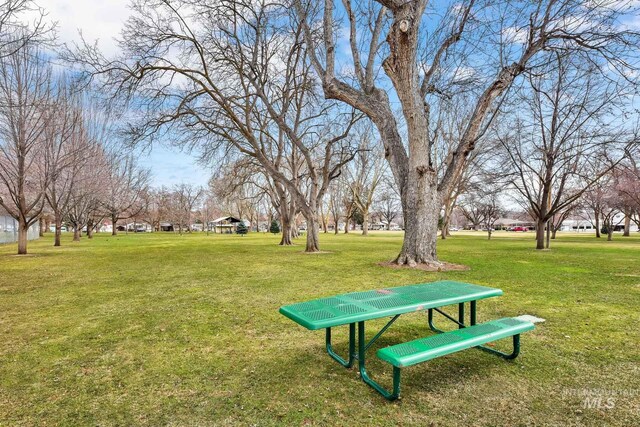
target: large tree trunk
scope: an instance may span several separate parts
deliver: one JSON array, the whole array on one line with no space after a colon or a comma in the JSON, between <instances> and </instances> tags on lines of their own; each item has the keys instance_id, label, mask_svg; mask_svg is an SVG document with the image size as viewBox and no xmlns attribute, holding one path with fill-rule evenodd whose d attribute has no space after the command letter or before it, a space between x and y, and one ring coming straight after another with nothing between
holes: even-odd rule
<instances>
[{"instance_id":1,"label":"large tree trunk","mask_svg":"<svg viewBox=\"0 0 640 427\"><path fill-rule=\"evenodd\" d=\"M321 217L323 233L328 233L328 224L327 216L324 211L324 209L321 209Z\"/></svg>"},{"instance_id":2,"label":"large tree trunk","mask_svg":"<svg viewBox=\"0 0 640 427\"><path fill-rule=\"evenodd\" d=\"M443 222L443 226L441 230L440 235L441 239L444 240L448 237L450 236L450 234L448 230L449 226L446 222Z\"/></svg>"},{"instance_id":3,"label":"large tree trunk","mask_svg":"<svg viewBox=\"0 0 640 427\"><path fill-rule=\"evenodd\" d=\"M445 240L446 238L450 236L449 228L453 209L454 205L454 200L453 202L449 197L444 204L444 210L441 234L441 239Z\"/></svg>"},{"instance_id":4,"label":"large tree trunk","mask_svg":"<svg viewBox=\"0 0 640 427\"><path fill-rule=\"evenodd\" d=\"M300 237L300 235L295 214L289 216L289 227L291 239L294 239Z\"/></svg>"},{"instance_id":5,"label":"large tree trunk","mask_svg":"<svg viewBox=\"0 0 640 427\"><path fill-rule=\"evenodd\" d=\"M368 234L369 218L369 214L368 210L362 212L363 216L362 233L362 235L367 236Z\"/></svg>"},{"instance_id":6,"label":"large tree trunk","mask_svg":"<svg viewBox=\"0 0 640 427\"><path fill-rule=\"evenodd\" d=\"M545 248L545 222L544 220L539 218L537 221L536 232L536 249L541 250Z\"/></svg>"},{"instance_id":7,"label":"large tree trunk","mask_svg":"<svg viewBox=\"0 0 640 427\"><path fill-rule=\"evenodd\" d=\"M279 191L279 204L278 210L280 214L280 217L282 237L279 245L288 246L293 244L292 240L294 236L293 232L295 219L295 207L293 206L293 202L289 202L284 191Z\"/></svg>"},{"instance_id":8,"label":"large tree trunk","mask_svg":"<svg viewBox=\"0 0 640 427\"><path fill-rule=\"evenodd\" d=\"M552 229L551 239L554 240L556 240L556 234L558 230L558 227L553 226Z\"/></svg>"},{"instance_id":9,"label":"large tree trunk","mask_svg":"<svg viewBox=\"0 0 640 427\"><path fill-rule=\"evenodd\" d=\"M76 242L80 242L81 230L80 226L76 225L75 227L74 225L74 234L73 241Z\"/></svg>"},{"instance_id":10,"label":"large tree trunk","mask_svg":"<svg viewBox=\"0 0 640 427\"><path fill-rule=\"evenodd\" d=\"M93 237L93 227L94 225L92 220L89 220L87 223L87 234L86 234L88 239L92 239Z\"/></svg>"},{"instance_id":11,"label":"large tree trunk","mask_svg":"<svg viewBox=\"0 0 640 427\"><path fill-rule=\"evenodd\" d=\"M614 228L612 223L607 225L607 239L608 241L612 241L613 233L614 232L613 228Z\"/></svg>"},{"instance_id":12,"label":"large tree trunk","mask_svg":"<svg viewBox=\"0 0 640 427\"><path fill-rule=\"evenodd\" d=\"M284 246L288 246L294 244L292 243L291 234L291 228L289 222L285 221L282 221L282 236L279 245Z\"/></svg>"},{"instance_id":13,"label":"large tree trunk","mask_svg":"<svg viewBox=\"0 0 640 427\"><path fill-rule=\"evenodd\" d=\"M21 217L18 222L18 254L23 255L27 254L28 232L28 226L26 222L25 222Z\"/></svg>"},{"instance_id":14,"label":"large tree trunk","mask_svg":"<svg viewBox=\"0 0 640 427\"><path fill-rule=\"evenodd\" d=\"M546 240L545 245L546 249L549 249L550 247L550 237L551 231L550 229L552 225L552 221L550 220L549 219L546 223Z\"/></svg>"},{"instance_id":15,"label":"large tree trunk","mask_svg":"<svg viewBox=\"0 0 640 427\"><path fill-rule=\"evenodd\" d=\"M625 212L624 225L624 229L623 236L628 237L630 236L631 215L629 212Z\"/></svg>"},{"instance_id":16,"label":"large tree trunk","mask_svg":"<svg viewBox=\"0 0 640 427\"><path fill-rule=\"evenodd\" d=\"M318 221L315 214L311 214L313 215L308 215L307 222L307 228L306 245L305 252L310 253L319 252L319 226Z\"/></svg>"},{"instance_id":17,"label":"large tree trunk","mask_svg":"<svg viewBox=\"0 0 640 427\"><path fill-rule=\"evenodd\" d=\"M594 220L596 232L596 238L600 238L601 237L600 224L600 219L599 212L596 210L594 213Z\"/></svg>"},{"instance_id":18,"label":"large tree trunk","mask_svg":"<svg viewBox=\"0 0 640 427\"><path fill-rule=\"evenodd\" d=\"M436 249L439 215L441 207L437 192L436 175L434 171L427 170L424 165L411 168L410 175L407 180L402 199L404 218L405 232L402 249L395 262L401 265L414 266L421 263L430 264L439 264ZM413 156L412 163L414 158L419 156Z\"/></svg>"},{"instance_id":19,"label":"large tree trunk","mask_svg":"<svg viewBox=\"0 0 640 427\"><path fill-rule=\"evenodd\" d=\"M111 215L112 227L112 236L116 236L117 234L117 225L116 227L117 220L117 216L114 214Z\"/></svg>"},{"instance_id":20,"label":"large tree trunk","mask_svg":"<svg viewBox=\"0 0 640 427\"><path fill-rule=\"evenodd\" d=\"M54 214L55 228L54 247L58 247L61 246L61 233L62 221L62 217L60 213L57 212Z\"/></svg>"}]
</instances>

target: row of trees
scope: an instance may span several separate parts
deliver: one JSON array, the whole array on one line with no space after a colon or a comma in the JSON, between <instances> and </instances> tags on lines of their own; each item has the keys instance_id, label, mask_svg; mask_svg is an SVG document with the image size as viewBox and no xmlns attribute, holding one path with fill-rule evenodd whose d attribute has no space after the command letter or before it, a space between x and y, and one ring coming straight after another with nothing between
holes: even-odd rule
<instances>
[{"instance_id":1,"label":"row of trees","mask_svg":"<svg viewBox=\"0 0 640 427\"><path fill-rule=\"evenodd\" d=\"M537 247L548 249L557 232L569 221L578 229L588 222L599 239L603 230L611 241L614 230L622 228L624 236L629 236L632 222L640 228L640 174L635 159L639 154L630 153L613 167L606 166L607 172L592 182L592 177L588 171L579 172L590 179L578 180L566 189L566 193L558 196L554 187L553 192L552 213L547 220L540 222L540 211L535 208L540 201L540 187L521 186L522 192L514 185L509 185L509 181L516 177L508 173L503 181L504 174L483 175L481 179L471 182L456 202L456 209L470 228L488 230L490 239L491 232L499 218L508 216L528 224L535 223ZM562 204L557 208L558 200L562 200ZM443 229L443 239L447 229Z\"/></svg>"},{"instance_id":2,"label":"row of trees","mask_svg":"<svg viewBox=\"0 0 640 427\"><path fill-rule=\"evenodd\" d=\"M243 0L209 2L142 0L132 3L133 14L122 32L119 57L106 58L89 42L67 52L67 59L84 67L88 77L99 79L115 99L144 112L130 132L134 142L152 142L167 135L185 147L197 148L212 162L234 163L234 167L251 168L287 230L293 213L302 212L308 225L306 251L319 251L318 237L321 203L348 163L365 150L367 126L373 126L380 141L401 205L406 231L397 264L438 264L436 249L437 228L442 209L450 210L471 164L482 163L483 152L498 140L516 168L524 160L538 160L551 167L541 173L537 165L510 172L514 189L520 181L540 190L540 199L530 208L543 226L565 202L594 184L574 185L574 174L563 180L556 170L577 168L578 163L560 160L569 150L585 158L604 151L613 165L620 161L619 144L630 145L634 138L626 122L611 119L622 110L635 83L638 33L620 24L628 16L636 16L635 2L571 0L429 2L425 0L373 0L365 2L293 0L285 4ZM363 209L370 201L363 190L354 200ZM591 177L601 176L613 166L608 163ZM582 86L587 86L590 92L571 94ZM533 103L522 109L522 97ZM577 189L570 195L564 190L570 187ZM286 231L282 244L290 244ZM529 150L544 155L532 157ZM598 126L609 123L604 132Z\"/></svg>"},{"instance_id":3,"label":"row of trees","mask_svg":"<svg viewBox=\"0 0 640 427\"><path fill-rule=\"evenodd\" d=\"M27 233L30 226L46 215L51 215L56 228L55 245L60 246L60 233L63 222L74 227L75 238L79 239L81 230L86 227L89 235L97 224L106 216L116 221L135 206L148 183L149 172L138 167L133 154L125 154L114 141L113 125L107 114L96 106L93 94L87 87L82 87L68 74L56 70L51 61L51 51L55 46L52 28L44 23L45 12L37 8L29 1L11 0L3 3L0 12L0 206L18 222L18 254L27 254ZM18 13L36 12L39 16L34 25L25 25L20 22Z\"/></svg>"}]
</instances>

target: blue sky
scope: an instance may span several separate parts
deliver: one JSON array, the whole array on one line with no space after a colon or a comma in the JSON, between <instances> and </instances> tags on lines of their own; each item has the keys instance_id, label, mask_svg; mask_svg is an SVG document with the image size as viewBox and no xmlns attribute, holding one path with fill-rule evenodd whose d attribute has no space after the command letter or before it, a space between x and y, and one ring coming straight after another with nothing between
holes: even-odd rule
<instances>
[{"instance_id":1,"label":"blue sky","mask_svg":"<svg viewBox=\"0 0 640 427\"><path fill-rule=\"evenodd\" d=\"M143 155L140 159L141 165L152 170L153 176L153 185L158 187L163 186L170 186L174 184L185 183L206 186L211 173L207 168L197 164L194 157L188 154L180 152L175 148L156 145L153 148L151 153Z\"/></svg>"},{"instance_id":2,"label":"blue sky","mask_svg":"<svg viewBox=\"0 0 640 427\"><path fill-rule=\"evenodd\" d=\"M68 43L80 40L79 31L82 31L84 38L90 41L99 40L99 45L106 55L110 56L117 52L117 47L113 39L117 37L124 23L130 14L128 7L129 0L38 0L39 5L46 9L50 20L57 22L60 41ZM177 148L155 145L151 152L142 156L140 160L141 164L152 170L154 186L171 185L181 183L192 183L198 185L206 185L211 174L208 169L197 164L194 157L181 152Z\"/></svg>"}]
</instances>

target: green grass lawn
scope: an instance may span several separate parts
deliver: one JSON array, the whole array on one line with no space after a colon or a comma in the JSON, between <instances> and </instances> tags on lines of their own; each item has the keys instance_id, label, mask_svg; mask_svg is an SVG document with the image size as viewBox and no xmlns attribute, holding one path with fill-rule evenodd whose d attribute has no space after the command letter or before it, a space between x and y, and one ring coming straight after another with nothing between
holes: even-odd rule
<instances>
[{"instance_id":1,"label":"green grass lawn","mask_svg":"<svg viewBox=\"0 0 640 427\"><path fill-rule=\"evenodd\" d=\"M402 243L400 234L320 236L324 255L304 255L302 239L297 247L277 247L278 236L251 234L245 236L155 234L106 236L73 244L67 234L61 248L53 248L51 235L30 244L31 257L16 257L14 245L0 245L0 425L359 425L635 425L640 421L640 235L608 242L588 236L561 235L549 251L534 251L533 235L498 233L488 242L483 234L457 235L439 245L440 259L470 266L470 271L435 273L384 268L377 263L393 258ZM356 370L345 370L324 353L324 332L306 330L277 313L280 305L346 292L440 280L453 279L502 288L506 295L479 302L479 321L527 313L548 320L522 337L522 355L512 363L472 349L404 370L402 399L390 404L359 380ZM402 316L376 345L384 346L428 335L425 312ZM606 408L606 394L601 409L585 408L581 391L600 388L623 394L614 397L614 407ZM390 385L391 367L370 357L371 376ZM337 351L345 354L345 328L336 329Z\"/></svg>"}]
</instances>

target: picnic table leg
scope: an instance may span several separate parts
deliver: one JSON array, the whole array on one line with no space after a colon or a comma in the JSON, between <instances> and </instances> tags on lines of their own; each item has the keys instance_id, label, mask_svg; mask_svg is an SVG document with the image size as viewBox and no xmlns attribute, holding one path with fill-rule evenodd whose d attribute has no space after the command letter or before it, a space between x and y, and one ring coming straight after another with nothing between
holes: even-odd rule
<instances>
[{"instance_id":1,"label":"picnic table leg","mask_svg":"<svg viewBox=\"0 0 640 427\"><path fill-rule=\"evenodd\" d=\"M436 311L441 314L446 318L459 326L459 328L464 328L465 326L463 322L464 312L464 307L461 311L459 306L459 315L463 315L462 316L461 320L458 320L439 309L438 308L428 309L428 323L431 330L438 333L444 333L445 331L435 327L433 320L433 312Z\"/></svg>"},{"instance_id":2,"label":"picnic table leg","mask_svg":"<svg viewBox=\"0 0 640 427\"><path fill-rule=\"evenodd\" d=\"M328 354L335 360L343 366L350 369L353 365L355 358L355 323L351 323L349 326L349 349L348 360L346 360L334 352L331 341L331 328L326 328L326 349Z\"/></svg>"},{"instance_id":3,"label":"picnic table leg","mask_svg":"<svg viewBox=\"0 0 640 427\"><path fill-rule=\"evenodd\" d=\"M519 355L520 349L520 335L518 334L513 336L513 349L511 353L507 353L482 345L475 347L486 352L493 354L508 360L514 359ZM430 329L438 333L443 333L444 331L436 327L433 322L433 311L436 310L452 321L458 324L459 328L464 328L464 308L462 302L459 305L459 320L457 321L453 318L440 310L434 309L428 309L428 321ZM470 325L473 326L477 324L477 301L470 301Z\"/></svg>"},{"instance_id":4,"label":"picnic table leg","mask_svg":"<svg viewBox=\"0 0 640 427\"><path fill-rule=\"evenodd\" d=\"M470 325L472 326L476 325L477 317L477 310L476 301L471 301L470 304Z\"/></svg>"},{"instance_id":5,"label":"picnic table leg","mask_svg":"<svg viewBox=\"0 0 640 427\"><path fill-rule=\"evenodd\" d=\"M476 347L477 348L486 352L496 355L505 359L510 360L515 359L519 355L520 349L520 334L513 335L513 351L510 353L505 353L495 349L481 345Z\"/></svg>"},{"instance_id":6,"label":"picnic table leg","mask_svg":"<svg viewBox=\"0 0 640 427\"><path fill-rule=\"evenodd\" d=\"M400 368L393 366L393 391L391 392L387 391L386 389L369 377L366 368L366 357L365 322L363 321L358 322L358 356L359 370L362 380L388 400L392 401L398 399L400 392L400 381L401 377Z\"/></svg>"},{"instance_id":7,"label":"picnic table leg","mask_svg":"<svg viewBox=\"0 0 640 427\"><path fill-rule=\"evenodd\" d=\"M444 331L436 327L435 326L433 320L433 309L428 309L428 323L431 330L438 333L443 333Z\"/></svg>"}]
</instances>

